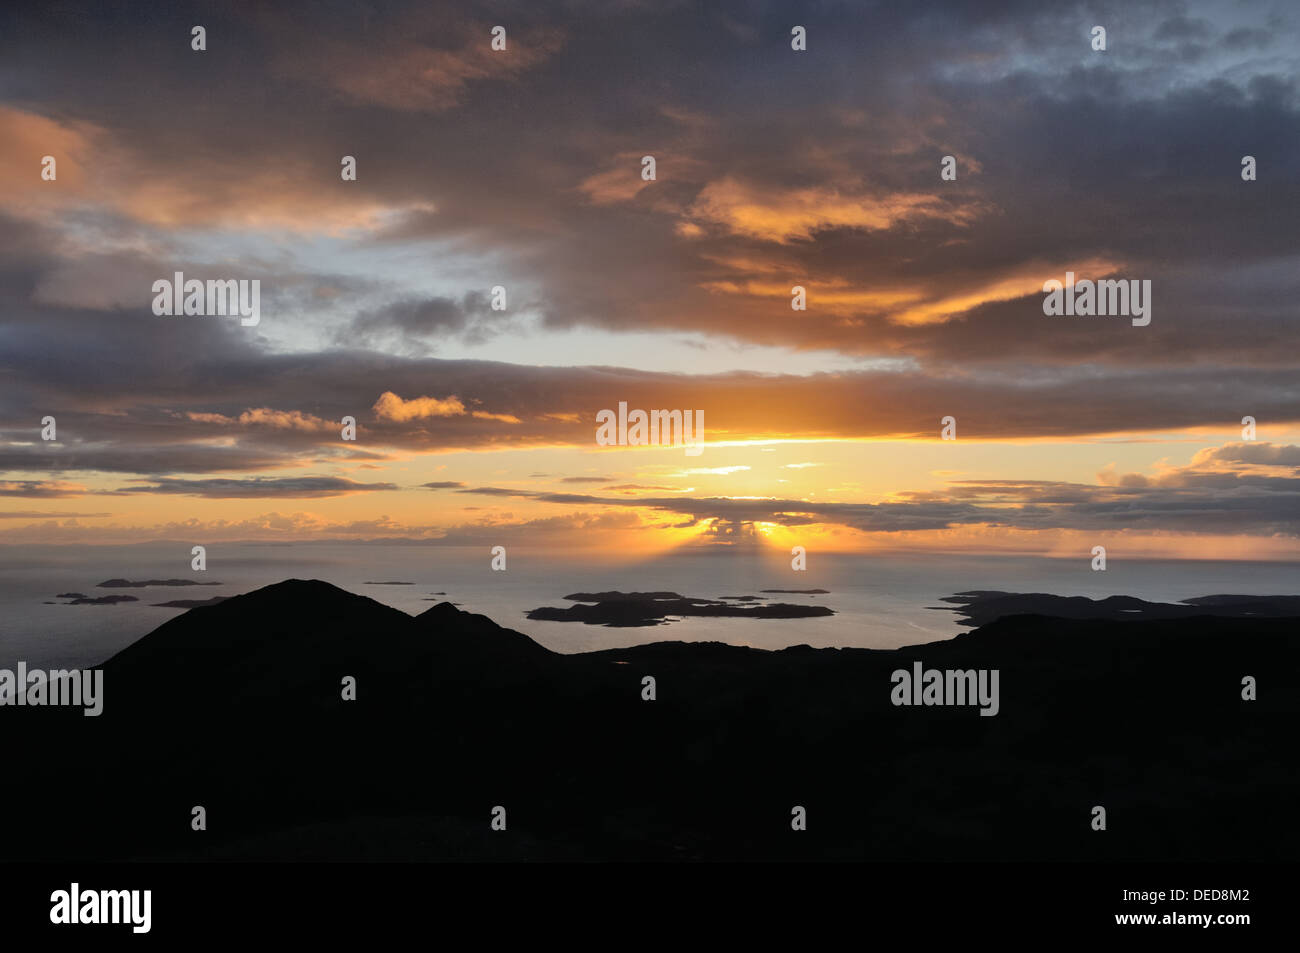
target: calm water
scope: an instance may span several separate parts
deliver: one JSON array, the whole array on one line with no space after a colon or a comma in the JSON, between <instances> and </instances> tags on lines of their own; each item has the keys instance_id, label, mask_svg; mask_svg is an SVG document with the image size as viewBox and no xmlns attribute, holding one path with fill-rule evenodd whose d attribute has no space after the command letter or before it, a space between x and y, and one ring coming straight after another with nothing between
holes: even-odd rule
<instances>
[{"instance_id":1,"label":"calm water","mask_svg":"<svg viewBox=\"0 0 1300 953\"><path fill-rule=\"evenodd\" d=\"M508 572L491 572L488 548L381 543L222 544L208 547L208 572L191 573L188 544L153 543L110 547L0 547L0 667L11 667L20 659L34 666L94 666L184 610L151 607L152 602L234 595L289 578L317 578L415 614L444 599L527 634L552 650L569 653L666 640L719 641L772 649L798 644L891 648L948 638L962 630L950 611L934 611L941 597L972 588L1099 597L1122 593L1160 602L1216 593L1300 594L1300 563L1109 561L1108 572L1092 572L1087 558L1067 560L1025 557L810 555L808 572L792 573L787 558L731 554L676 554L649 562L621 564L510 548ZM830 605L836 616L810 619L766 620L688 618L660 626L618 629L572 623L528 621L524 613L539 606L566 606L565 593L604 590L668 590L695 597L757 595L764 588L829 589L831 594L767 596L779 601ZM221 581L221 586L96 590L96 584L112 577ZM92 606L44 605L62 592L135 595L138 603ZM365 586L367 580L412 582L410 586Z\"/></svg>"}]
</instances>

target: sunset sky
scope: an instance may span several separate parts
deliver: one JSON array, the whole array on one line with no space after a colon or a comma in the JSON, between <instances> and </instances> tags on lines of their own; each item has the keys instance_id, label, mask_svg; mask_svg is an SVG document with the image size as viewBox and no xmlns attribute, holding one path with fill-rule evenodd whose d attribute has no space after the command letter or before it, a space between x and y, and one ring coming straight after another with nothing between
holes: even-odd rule
<instances>
[{"instance_id":1,"label":"sunset sky","mask_svg":"<svg viewBox=\"0 0 1300 953\"><path fill-rule=\"evenodd\" d=\"M1300 560L1300 7L1278 2L963 3L704 3L568 0L562 3L115 5L56 2L0 15L0 544L404 538L647 554L688 546L866 552L928 550L1085 556L1094 544L1132 556ZM1151 280L1152 320L1043 315L1043 284L1066 275ZM704 411L705 450L597 446L596 413L627 406ZM153 314L153 282L173 276L261 281L261 320ZM807 288L807 311L791 310L792 286ZM807 27L807 51L791 50L793 26ZM356 157L357 180L341 180L342 156ZM356 417L357 441L340 439L344 415ZM939 439L944 416L956 417L957 440ZM1257 158L1258 181L1242 181L1245 155ZM45 416L57 419L57 442L40 439ZM945 155L956 157L957 180L940 180ZM1089 45L1096 24L1107 28L1106 52ZM496 24L507 28L507 50L490 49ZM194 25L206 27L206 51L190 48ZM505 312L489 306L496 285L508 289ZM45 155L57 160L56 180L41 179ZM641 179L645 155L655 156L656 180ZM1244 416L1257 419L1256 440L1243 440Z\"/></svg>"}]
</instances>

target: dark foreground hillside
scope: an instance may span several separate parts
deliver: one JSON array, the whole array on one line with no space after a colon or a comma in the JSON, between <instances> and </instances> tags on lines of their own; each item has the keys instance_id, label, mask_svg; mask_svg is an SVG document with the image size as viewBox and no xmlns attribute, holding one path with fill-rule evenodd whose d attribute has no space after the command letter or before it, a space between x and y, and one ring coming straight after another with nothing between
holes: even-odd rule
<instances>
[{"instance_id":1,"label":"dark foreground hillside","mask_svg":"<svg viewBox=\"0 0 1300 953\"><path fill-rule=\"evenodd\" d=\"M104 665L105 714L95 719L63 709L3 709L8 767L0 798L6 825L0 859L516 860L907 859L1300 859L1294 812L1300 791L1295 749L1300 710L1295 686L1300 660L1296 618L1195 616L1141 621L1008 616L946 642L894 651L790 649L772 652L714 644L665 643L572 656L552 654L526 637L443 603L416 618L324 583L292 580L184 613ZM889 674L918 660L928 669L1000 669L1000 713L981 718L976 707L894 707ZM207 808L208 830L190 830L194 805ZM1258 680L1258 701L1241 700L1242 677ZM807 809L807 831L791 831L791 808ZM343 676L357 678L357 701L341 700ZM1095 805L1107 809L1107 831L1090 829ZM657 700L642 701L642 677L656 678ZM506 808L507 830L489 828L496 805Z\"/></svg>"}]
</instances>

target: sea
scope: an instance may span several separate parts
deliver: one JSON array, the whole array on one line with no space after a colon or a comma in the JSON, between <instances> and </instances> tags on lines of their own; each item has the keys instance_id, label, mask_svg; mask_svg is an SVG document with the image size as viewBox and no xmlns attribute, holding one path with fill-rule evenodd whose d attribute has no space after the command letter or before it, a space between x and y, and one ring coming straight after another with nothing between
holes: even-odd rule
<instances>
[{"instance_id":1,"label":"sea","mask_svg":"<svg viewBox=\"0 0 1300 953\"><path fill-rule=\"evenodd\" d=\"M320 579L415 615L444 600L525 634L555 652L576 653L668 640L717 641L772 650L794 645L893 649L951 638L965 629L943 598L970 589L1090 596L1127 595L1164 603L1211 594L1291 595L1300 593L1300 562L1129 560L1110 558L1106 571L1092 571L1090 555L1074 558L933 554L809 554L807 571L795 572L781 553L687 550L645 559L508 549L505 571L493 571L490 549L421 542L224 543L208 546L206 571L192 571L189 544L158 542L119 546L0 546L0 668L13 668L20 659L32 667L92 667L185 610L154 606L159 602L238 595L286 579ZM800 619L674 618L655 626L626 628L526 619L527 611L544 606L568 607L567 594L608 591L671 591L694 599L749 595L789 603L830 606L835 615ZM111 577L133 580L188 578L220 586L96 588ZM133 595L140 601L110 605L70 605L56 594ZM826 594L763 594L763 589L826 589Z\"/></svg>"}]
</instances>

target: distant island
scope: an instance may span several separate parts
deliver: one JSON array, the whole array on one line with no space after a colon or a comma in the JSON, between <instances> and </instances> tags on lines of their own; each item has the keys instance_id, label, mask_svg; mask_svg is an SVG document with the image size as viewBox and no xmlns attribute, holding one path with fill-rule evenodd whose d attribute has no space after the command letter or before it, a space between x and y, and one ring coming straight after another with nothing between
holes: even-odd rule
<instances>
[{"instance_id":1,"label":"distant island","mask_svg":"<svg viewBox=\"0 0 1300 953\"><path fill-rule=\"evenodd\" d=\"M960 625L981 626L1002 617L1031 614L1073 619L1104 619L1118 621L1165 619L1183 619L1206 615L1252 617L1300 617L1300 596L1269 596L1213 595L1183 600L1180 604L1155 603L1132 597L1118 595L1096 600L1082 596L1069 597L1040 593L1016 593L991 590L976 590L958 593L940 600L956 604L955 610L962 618Z\"/></svg>"},{"instance_id":2,"label":"distant island","mask_svg":"<svg viewBox=\"0 0 1300 953\"><path fill-rule=\"evenodd\" d=\"M792 619L830 616L835 612L826 606L804 606L781 603L735 605L725 601L686 597L674 592L631 592L608 591L596 593L575 593L562 597L579 604L567 608L541 607L525 613L529 620L576 622L613 627L634 627L667 624L670 617L732 617L762 619ZM755 597L736 597L749 600Z\"/></svg>"},{"instance_id":3,"label":"distant island","mask_svg":"<svg viewBox=\"0 0 1300 953\"><path fill-rule=\"evenodd\" d=\"M791 589L763 589L759 592L770 594L829 594L830 590L821 589L816 589L795 590Z\"/></svg>"},{"instance_id":4,"label":"distant island","mask_svg":"<svg viewBox=\"0 0 1300 953\"><path fill-rule=\"evenodd\" d=\"M201 582L188 579L176 579L132 581L120 578L113 578L97 584L97 588L141 588L153 586L166 586L170 587L189 586L218 586L224 584L220 582Z\"/></svg>"},{"instance_id":5,"label":"distant island","mask_svg":"<svg viewBox=\"0 0 1300 953\"><path fill-rule=\"evenodd\" d=\"M364 585L384 585L407 586L414 585L414 582L400 581L366 581Z\"/></svg>"},{"instance_id":6,"label":"distant island","mask_svg":"<svg viewBox=\"0 0 1300 953\"><path fill-rule=\"evenodd\" d=\"M224 601L230 597L222 596L215 596L205 600L193 600L179 599L161 603L151 604L155 607L180 608L187 609L217 604Z\"/></svg>"},{"instance_id":7,"label":"distant island","mask_svg":"<svg viewBox=\"0 0 1300 953\"><path fill-rule=\"evenodd\" d=\"M126 595L110 595L98 597L92 597L79 593L62 593L56 595L56 598L66 598L72 600L65 605L109 605L126 602L133 602L138 601L137 597Z\"/></svg>"}]
</instances>

